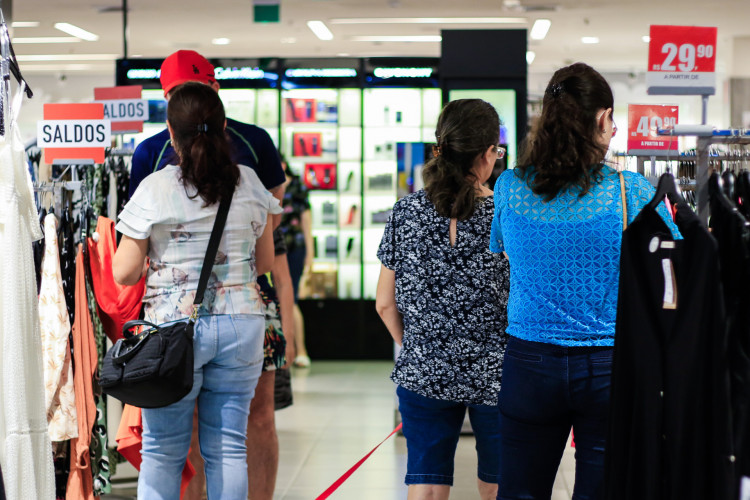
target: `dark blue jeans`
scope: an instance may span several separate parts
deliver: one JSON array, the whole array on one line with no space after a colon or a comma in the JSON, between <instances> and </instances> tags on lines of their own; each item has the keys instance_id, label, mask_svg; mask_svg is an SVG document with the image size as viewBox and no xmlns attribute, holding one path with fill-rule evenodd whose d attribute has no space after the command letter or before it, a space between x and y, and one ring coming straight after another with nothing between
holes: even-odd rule
<instances>
[{"instance_id":1,"label":"dark blue jeans","mask_svg":"<svg viewBox=\"0 0 750 500\"><path fill-rule=\"evenodd\" d=\"M475 438L477 455L477 478L488 483L497 483L499 436L498 410L497 406L464 403L428 398L398 385L397 392L399 403L399 410L402 417L403 431L407 444L407 473L405 479L405 484L426 484L453 485L454 460L461 429L467 409Z\"/></svg>"},{"instance_id":2,"label":"dark blue jeans","mask_svg":"<svg viewBox=\"0 0 750 500\"><path fill-rule=\"evenodd\" d=\"M557 470L572 426L574 431L576 447L576 478L572 500L597 500L603 498L604 456L609 408L613 348L607 347L564 347L550 344L526 341L511 336L504 357L502 388L499 396L500 418L500 462L498 500L549 500Z\"/></svg>"}]
</instances>

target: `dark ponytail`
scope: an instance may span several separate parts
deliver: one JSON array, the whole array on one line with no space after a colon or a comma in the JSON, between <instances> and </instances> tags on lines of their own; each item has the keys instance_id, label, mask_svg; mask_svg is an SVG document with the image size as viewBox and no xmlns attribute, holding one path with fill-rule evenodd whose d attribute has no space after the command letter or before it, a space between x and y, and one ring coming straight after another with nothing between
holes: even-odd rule
<instances>
[{"instance_id":1,"label":"dark ponytail","mask_svg":"<svg viewBox=\"0 0 750 500\"><path fill-rule=\"evenodd\" d=\"M581 197L603 178L601 171L607 148L596 141L600 133L596 119L597 111L614 107L613 93L607 81L594 69L583 63L577 63L557 70L549 83L543 98L542 113L533 126L522 148L517 169L527 181L533 192L544 197L545 201L550 201L560 193L572 188L577 190Z\"/></svg>"},{"instance_id":2,"label":"dark ponytail","mask_svg":"<svg viewBox=\"0 0 750 500\"><path fill-rule=\"evenodd\" d=\"M441 216L465 220L471 217L476 206L477 192L475 185L476 178L472 170L475 160L487 151L490 146L496 146L499 138L499 117L494 108L488 103L479 99L463 99L449 102L441 111L436 130L436 140L435 157L429 160L423 168L423 178L427 195Z\"/></svg>"},{"instance_id":3,"label":"dark ponytail","mask_svg":"<svg viewBox=\"0 0 750 500\"><path fill-rule=\"evenodd\" d=\"M230 144L225 133L225 112L221 101L216 91L210 86L195 82L188 82L178 87L170 93L167 111L167 115L173 136L173 146L180 159L181 177L186 190L191 186L196 192L191 198L199 196L204 200L206 206L212 205L231 194L239 182L240 173L238 167L232 160L230 152Z\"/></svg>"}]
</instances>

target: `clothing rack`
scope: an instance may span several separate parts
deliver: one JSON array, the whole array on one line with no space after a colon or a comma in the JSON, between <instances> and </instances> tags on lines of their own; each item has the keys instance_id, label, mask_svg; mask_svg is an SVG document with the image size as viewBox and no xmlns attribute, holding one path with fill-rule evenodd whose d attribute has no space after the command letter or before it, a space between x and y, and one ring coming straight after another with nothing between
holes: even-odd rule
<instances>
[{"instance_id":1,"label":"clothing rack","mask_svg":"<svg viewBox=\"0 0 750 500\"><path fill-rule=\"evenodd\" d=\"M750 130L742 129L687 130L683 132L678 129L661 129L657 131L659 135L668 136L693 136L697 137L696 156L697 167L696 174L697 206L699 219L707 226L709 213L708 180L711 174L711 162L725 158L725 161L737 161L750 160L750 155L746 158L733 155L721 155L715 156L711 155L711 146L720 145L732 145L745 146L750 145Z\"/></svg>"}]
</instances>

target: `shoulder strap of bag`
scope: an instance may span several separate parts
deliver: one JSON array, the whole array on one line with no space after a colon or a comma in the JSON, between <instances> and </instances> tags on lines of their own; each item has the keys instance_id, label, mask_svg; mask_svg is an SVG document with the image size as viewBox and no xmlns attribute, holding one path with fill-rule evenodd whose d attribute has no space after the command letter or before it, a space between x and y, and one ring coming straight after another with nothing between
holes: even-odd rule
<instances>
[{"instance_id":1,"label":"shoulder strap of bag","mask_svg":"<svg viewBox=\"0 0 750 500\"><path fill-rule=\"evenodd\" d=\"M194 305L199 306L203 301L204 295L214 263L227 218L228 213L234 193L232 192L226 199L222 198L220 202L218 210L210 238L206 255L202 267L199 282L194 301Z\"/></svg>"},{"instance_id":2,"label":"shoulder strap of bag","mask_svg":"<svg viewBox=\"0 0 750 500\"><path fill-rule=\"evenodd\" d=\"M627 207L625 184L624 176L622 172L618 172L619 175L620 189L622 207L623 219L623 232L627 229L628 222Z\"/></svg>"}]
</instances>

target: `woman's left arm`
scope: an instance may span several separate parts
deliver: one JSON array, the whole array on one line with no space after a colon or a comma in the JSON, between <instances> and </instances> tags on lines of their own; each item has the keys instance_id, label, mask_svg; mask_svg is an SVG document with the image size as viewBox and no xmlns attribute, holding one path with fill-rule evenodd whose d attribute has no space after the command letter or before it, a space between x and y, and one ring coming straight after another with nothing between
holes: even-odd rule
<instances>
[{"instance_id":1,"label":"woman's left arm","mask_svg":"<svg viewBox=\"0 0 750 500\"><path fill-rule=\"evenodd\" d=\"M148 239L136 239L123 235L113 259L113 275L116 282L123 285L136 285L149 267L146 260L148 249Z\"/></svg>"}]
</instances>

